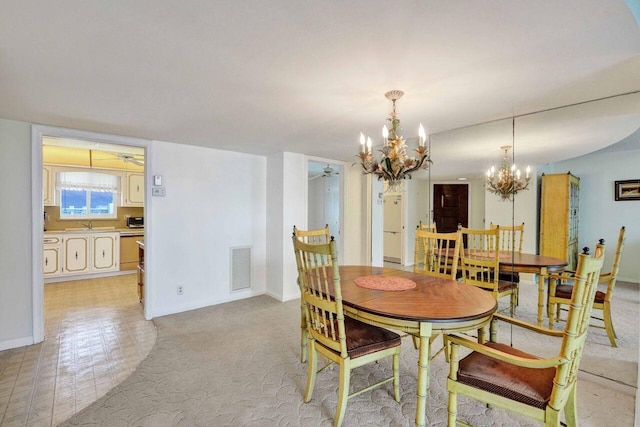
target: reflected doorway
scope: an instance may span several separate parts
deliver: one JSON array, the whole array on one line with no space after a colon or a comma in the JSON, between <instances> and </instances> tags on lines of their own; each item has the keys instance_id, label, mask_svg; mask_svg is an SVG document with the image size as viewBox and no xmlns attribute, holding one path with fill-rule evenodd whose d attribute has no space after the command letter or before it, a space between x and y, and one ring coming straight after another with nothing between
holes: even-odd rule
<instances>
[{"instance_id":1,"label":"reflected doorway","mask_svg":"<svg viewBox=\"0 0 640 427\"><path fill-rule=\"evenodd\" d=\"M308 193L307 228L311 230L323 228L327 225L329 225L330 235L334 237L337 243L339 256L342 254L342 243L340 222L341 202L341 166L336 164L316 161L308 161Z\"/></svg>"},{"instance_id":2,"label":"reflected doorway","mask_svg":"<svg viewBox=\"0 0 640 427\"><path fill-rule=\"evenodd\" d=\"M458 224L468 228L468 197L469 191L468 184L434 184L434 197L433 201L434 211L434 220L437 231L446 233L458 231Z\"/></svg>"}]
</instances>

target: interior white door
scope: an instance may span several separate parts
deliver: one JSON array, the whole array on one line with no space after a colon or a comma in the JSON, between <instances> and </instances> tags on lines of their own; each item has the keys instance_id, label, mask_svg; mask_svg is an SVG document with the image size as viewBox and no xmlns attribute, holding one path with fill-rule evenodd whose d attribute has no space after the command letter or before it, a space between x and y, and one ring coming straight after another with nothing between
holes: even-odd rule
<instances>
[{"instance_id":1,"label":"interior white door","mask_svg":"<svg viewBox=\"0 0 640 427\"><path fill-rule=\"evenodd\" d=\"M383 229L383 257L385 261L397 263L401 263L402 257L402 195L394 194L384 196Z\"/></svg>"}]
</instances>

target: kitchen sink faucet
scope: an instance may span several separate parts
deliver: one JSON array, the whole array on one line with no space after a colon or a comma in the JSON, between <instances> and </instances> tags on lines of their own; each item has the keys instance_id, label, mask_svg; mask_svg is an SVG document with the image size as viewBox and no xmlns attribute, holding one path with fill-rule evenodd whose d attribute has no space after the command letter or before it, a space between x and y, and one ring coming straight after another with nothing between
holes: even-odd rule
<instances>
[{"instance_id":1,"label":"kitchen sink faucet","mask_svg":"<svg viewBox=\"0 0 640 427\"><path fill-rule=\"evenodd\" d=\"M77 223L83 226L89 228L87 229L92 229L92 225L93 226L91 221L90 220L87 224L77 221Z\"/></svg>"}]
</instances>

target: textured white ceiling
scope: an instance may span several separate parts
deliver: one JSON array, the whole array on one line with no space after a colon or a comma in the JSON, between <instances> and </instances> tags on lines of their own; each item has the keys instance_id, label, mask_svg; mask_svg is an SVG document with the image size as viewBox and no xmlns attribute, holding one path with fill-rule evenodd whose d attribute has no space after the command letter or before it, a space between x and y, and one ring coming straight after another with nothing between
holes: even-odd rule
<instances>
[{"instance_id":1,"label":"textured white ceiling","mask_svg":"<svg viewBox=\"0 0 640 427\"><path fill-rule=\"evenodd\" d=\"M0 117L58 126L262 154L289 151L353 162L360 130L377 138L391 106L383 94L390 89L402 89L407 94L397 103L406 138L414 135L420 121L432 132L433 172L445 176L476 175L501 157L500 146L511 141L511 119L480 126L476 124L640 90L640 30L624 0L571 0L536 2L514 0L388 1L379 0L306 2L275 0L269 1L121 0L99 1L64 0L2 1L0 20ZM520 163L540 164L560 160L603 148L622 139L640 127L640 96L635 94L519 118L516 122L516 157Z\"/></svg>"}]
</instances>

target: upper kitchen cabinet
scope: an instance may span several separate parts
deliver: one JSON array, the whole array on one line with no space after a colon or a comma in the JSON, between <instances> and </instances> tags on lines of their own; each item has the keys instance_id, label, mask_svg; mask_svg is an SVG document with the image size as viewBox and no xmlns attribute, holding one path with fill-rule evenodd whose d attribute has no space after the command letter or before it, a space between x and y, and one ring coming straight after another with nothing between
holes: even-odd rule
<instances>
[{"instance_id":1,"label":"upper kitchen cabinet","mask_svg":"<svg viewBox=\"0 0 640 427\"><path fill-rule=\"evenodd\" d=\"M43 198L44 206L55 206L55 172L53 167L44 165L43 168Z\"/></svg>"},{"instance_id":2,"label":"upper kitchen cabinet","mask_svg":"<svg viewBox=\"0 0 640 427\"><path fill-rule=\"evenodd\" d=\"M144 206L144 173L139 173L125 172L123 176L122 206L139 207Z\"/></svg>"}]
</instances>

